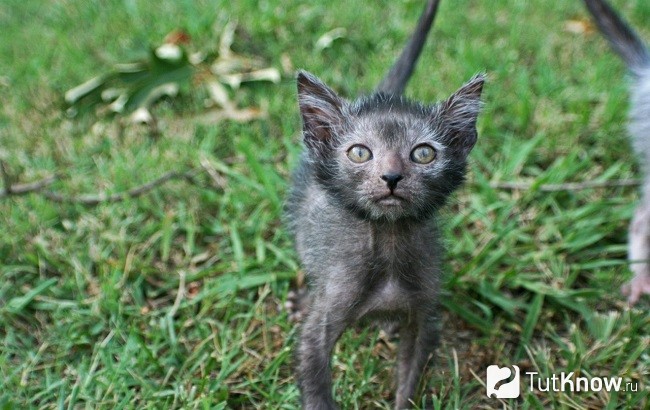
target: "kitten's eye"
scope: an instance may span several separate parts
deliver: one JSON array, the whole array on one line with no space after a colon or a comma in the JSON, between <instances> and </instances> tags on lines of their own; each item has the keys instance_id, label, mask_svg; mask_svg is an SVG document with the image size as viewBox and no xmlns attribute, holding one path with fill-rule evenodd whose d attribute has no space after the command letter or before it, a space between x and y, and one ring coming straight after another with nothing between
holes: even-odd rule
<instances>
[{"instance_id":1,"label":"kitten's eye","mask_svg":"<svg viewBox=\"0 0 650 410\"><path fill-rule=\"evenodd\" d=\"M372 152L366 147L362 145L354 145L347 151L347 155L350 160L356 163L362 163L366 162L372 158Z\"/></svg>"},{"instance_id":2,"label":"kitten's eye","mask_svg":"<svg viewBox=\"0 0 650 410\"><path fill-rule=\"evenodd\" d=\"M410 157L413 162L421 164L427 164L431 162L435 159L436 153L433 147L423 144L416 147L411 153Z\"/></svg>"}]
</instances>

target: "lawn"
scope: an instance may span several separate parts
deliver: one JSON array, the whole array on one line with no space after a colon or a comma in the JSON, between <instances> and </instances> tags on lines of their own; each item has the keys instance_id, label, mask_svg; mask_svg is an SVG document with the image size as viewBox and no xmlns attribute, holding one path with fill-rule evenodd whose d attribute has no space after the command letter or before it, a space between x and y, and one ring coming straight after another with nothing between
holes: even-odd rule
<instances>
[{"instance_id":1,"label":"lawn","mask_svg":"<svg viewBox=\"0 0 650 410\"><path fill-rule=\"evenodd\" d=\"M74 1L46 2L5 0L0 3L0 160L5 169L0 188L54 178L47 187L25 195L0 195L0 409L49 408L153 409L298 408L299 395L291 369L296 330L283 308L288 292L302 280L297 258L281 222L283 198L300 149L300 128L294 78L296 68L309 70L346 97L371 91L399 52L422 9L422 0L301 2L297 1ZM550 187L571 182L634 181L641 176L626 135L627 87L625 68L591 24L580 0L442 0L436 22L406 95L429 103L446 97L479 70L488 74L477 144L470 157L468 181L442 213L447 252L441 319L442 340L425 377L417 405L423 408L643 409L650 404L650 297L630 309L618 288L632 277L626 258L627 227L639 195L635 186L613 183L601 188ZM151 107L158 129L99 111L71 116L64 104L64 92L120 63L139 60L174 30L184 29L191 38L188 50L214 56L227 23L237 23L231 49L240 55L253 56L282 74L280 82L250 82L226 91L239 108L255 108L252 121L218 120L199 72L174 98L164 98ZM346 332L334 354L335 395L343 408L391 408L396 344L373 328L358 328ZM530 391L527 371L545 378L571 372L580 377L620 377L637 391ZM489 364L520 366L522 397L502 400L485 397L485 371ZM616 0L614 4L650 41L650 1ZM182 174L142 194L83 204L84 195L121 194L171 172ZM523 189L508 189L505 182L523 184Z\"/></svg>"}]
</instances>

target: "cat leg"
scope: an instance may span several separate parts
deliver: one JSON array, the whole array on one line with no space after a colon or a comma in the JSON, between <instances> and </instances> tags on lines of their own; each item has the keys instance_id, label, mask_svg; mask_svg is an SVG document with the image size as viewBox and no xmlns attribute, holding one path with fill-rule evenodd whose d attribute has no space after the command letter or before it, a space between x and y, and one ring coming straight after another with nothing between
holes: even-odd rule
<instances>
[{"instance_id":1,"label":"cat leg","mask_svg":"<svg viewBox=\"0 0 650 410\"><path fill-rule=\"evenodd\" d=\"M414 396L424 369L429 359L429 354L433 351L437 344L438 340L438 331L436 323L436 316L423 314L416 321L407 324L400 329L400 341L398 349L397 386L395 409L399 410L403 409L407 409L412 407L410 400L414 399Z\"/></svg>"},{"instance_id":2,"label":"cat leg","mask_svg":"<svg viewBox=\"0 0 650 410\"><path fill-rule=\"evenodd\" d=\"M410 407L409 401L414 394L415 387L408 383L408 378L415 352L415 343L417 336L417 327L413 322L402 326L399 332L400 339L398 347L397 368L397 388L395 408L401 409Z\"/></svg>"},{"instance_id":3,"label":"cat leg","mask_svg":"<svg viewBox=\"0 0 650 410\"><path fill-rule=\"evenodd\" d=\"M643 294L650 294L650 196L644 194L639 205L637 207L629 229L628 257L631 262L630 268L635 274L632 280L627 284L623 286L622 291L628 298L628 302L633 306Z\"/></svg>"},{"instance_id":4,"label":"cat leg","mask_svg":"<svg viewBox=\"0 0 650 410\"><path fill-rule=\"evenodd\" d=\"M302 326L297 351L297 372L298 384L301 390L303 409L308 410L324 410L337 409L332 396L332 378L330 364L331 355L336 342L352 320L347 313L347 309L334 310L325 303L321 303L317 297L313 303Z\"/></svg>"}]
</instances>

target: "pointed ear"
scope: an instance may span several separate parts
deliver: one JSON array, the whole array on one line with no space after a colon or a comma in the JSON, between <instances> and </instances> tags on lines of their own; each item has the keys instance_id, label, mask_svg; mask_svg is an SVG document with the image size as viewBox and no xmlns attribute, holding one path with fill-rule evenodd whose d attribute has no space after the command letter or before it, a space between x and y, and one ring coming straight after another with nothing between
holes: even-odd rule
<instances>
[{"instance_id":1,"label":"pointed ear","mask_svg":"<svg viewBox=\"0 0 650 410\"><path fill-rule=\"evenodd\" d=\"M297 79L298 95L298 99L300 111L302 117L304 136L306 144L310 146L320 146L324 143L326 144L330 142L336 129L341 127L343 118L341 110L344 102L335 92L313 75L304 71L299 71Z\"/></svg>"},{"instance_id":2,"label":"pointed ear","mask_svg":"<svg viewBox=\"0 0 650 410\"><path fill-rule=\"evenodd\" d=\"M458 90L447 100L442 105L442 115L445 126L451 128L451 145L459 150L466 156L471 151L477 140L476 121L482 106L480 98L485 80L485 74L478 74Z\"/></svg>"}]
</instances>

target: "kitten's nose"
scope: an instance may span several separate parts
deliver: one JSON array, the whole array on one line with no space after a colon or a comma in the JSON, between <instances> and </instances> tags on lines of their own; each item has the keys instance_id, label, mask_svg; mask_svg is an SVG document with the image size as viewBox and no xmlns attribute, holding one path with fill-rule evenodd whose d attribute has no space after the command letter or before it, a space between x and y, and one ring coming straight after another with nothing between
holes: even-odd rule
<instances>
[{"instance_id":1,"label":"kitten's nose","mask_svg":"<svg viewBox=\"0 0 650 410\"><path fill-rule=\"evenodd\" d=\"M396 173L388 173L381 176L382 180L386 181L388 187L392 190L394 189L399 181L403 179L403 175Z\"/></svg>"}]
</instances>

